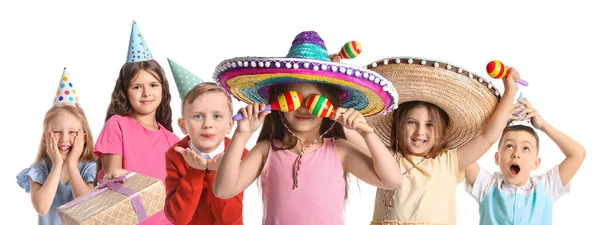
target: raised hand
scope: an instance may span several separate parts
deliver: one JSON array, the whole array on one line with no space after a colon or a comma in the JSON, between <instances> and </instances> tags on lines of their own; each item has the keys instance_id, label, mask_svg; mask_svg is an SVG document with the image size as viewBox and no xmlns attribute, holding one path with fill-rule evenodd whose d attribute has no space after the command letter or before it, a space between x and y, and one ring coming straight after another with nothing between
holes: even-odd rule
<instances>
[{"instance_id":1,"label":"raised hand","mask_svg":"<svg viewBox=\"0 0 600 225\"><path fill-rule=\"evenodd\" d=\"M517 81L520 79L520 75L516 69L511 67L508 71L508 76L504 79L503 80L502 78L505 91L505 93L516 93L518 89L518 85Z\"/></svg>"},{"instance_id":2,"label":"raised hand","mask_svg":"<svg viewBox=\"0 0 600 225\"><path fill-rule=\"evenodd\" d=\"M54 133L50 130L48 130L44 137L46 150L47 153L52 162L52 165L58 166L62 166L63 160L63 159L58 148L58 143L55 137L54 138Z\"/></svg>"},{"instance_id":3,"label":"raised hand","mask_svg":"<svg viewBox=\"0 0 600 225\"><path fill-rule=\"evenodd\" d=\"M256 131L262 125L264 121L266 116L272 112L270 111L258 112L262 110L267 106L263 103L255 103L240 109L239 111L244 117L244 119L238 121L236 132L252 133Z\"/></svg>"},{"instance_id":4,"label":"raised hand","mask_svg":"<svg viewBox=\"0 0 600 225\"><path fill-rule=\"evenodd\" d=\"M362 134L371 133L374 131L366 122L365 118L361 113L357 111L352 108L348 109L340 107L336 109L334 117L340 124L348 129L356 130L358 132Z\"/></svg>"},{"instance_id":5,"label":"raised hand","mask_svg":"<svg viewBox=\"0 0 600 225\"><path fill-rule=\"evenodd\" d=\"M75 137L74 142L68 155L66 159L67 163L72 163L77 164L82 153L84 144L85 144L85 134L80 130L78 130Z\"/></svg>"},{"instance_id":6,"label":"raised hand","mask_svg":"<svg viewBox=\"0 0 600 225\"><path fill-rule=\"evenodd\" d=\"M207 170L208 160L203 158L198 155L192 150L189 148L184 148L177 146L173 149L177 152L181 154L190 167L191 167L198 170Z\"/></svg>"},{"instance_id":7,"label":"raised hand","mask_svg":"<svg viewBox=\"0 0 600 225\"><path fill-rule=\"evenodd\" d=\"M533 108L531 104L527 99L528 98L524 98L524 100L522 100L518 99L518 106L523 106L523 107L515 109L513 112L518 114L516 116L512 115L511 119L518 120L524 120L531 119L532 125L537 129L542 129L546 123L545 121L535 108ZM527 114L525 117L521 118L520 117L525 114Z\"/></svg>"}]
</instances>

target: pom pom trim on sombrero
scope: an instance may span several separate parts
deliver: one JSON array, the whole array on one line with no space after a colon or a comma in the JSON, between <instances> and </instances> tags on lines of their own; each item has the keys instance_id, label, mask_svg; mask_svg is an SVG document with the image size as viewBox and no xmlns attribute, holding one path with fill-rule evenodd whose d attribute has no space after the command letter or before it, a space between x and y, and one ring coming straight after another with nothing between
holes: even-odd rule
<instances>
[{"instance_id":1,"label":"pom pom trim on sombrero","mask_svg":"<svg viewBox=\"0 0 600 225\"><path fill-rule=\"evenodd\" d=\"M399 95L398 105L410 101L423 101L432 103L443 109L450 118L449 125L447 129L448 148L455 148L461 146L483 131L485 124L493 113L500 99L500 92L493 84L475 73L465 70L458 66L443 61L414 57L394 57L379 60L367 65L366 68L376 71L389 79L396 88ZM369 117L367 121L386 145L390 149L391 124L393 120L393 113L383 116Z\"/></svg>"},{"instance_id":2,"label":"pom pom trim on sombrero","mask_svg":"<svg viewBox=\"0 0 600 225\"><path fill-rule=\"evenodd\" d=\"M258 102L267 102L268 96L268 87L276 84L285 83L310 82L334 85L344 91L345 95L342 101L342 107L349 108L354 108L366 116L389 112L397 107L398 94L395 89L386 78L375 72L356 66L346 64L317 60L297 58L240 57L223 61L217 67L213 77L221 87L230 93L239 100L247 103Z\"/></svg>"}]
</instances>

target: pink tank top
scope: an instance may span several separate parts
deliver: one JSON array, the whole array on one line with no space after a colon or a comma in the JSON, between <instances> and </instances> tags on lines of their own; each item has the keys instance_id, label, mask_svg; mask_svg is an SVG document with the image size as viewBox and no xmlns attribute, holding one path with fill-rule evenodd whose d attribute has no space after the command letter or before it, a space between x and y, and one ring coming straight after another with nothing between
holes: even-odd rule
<instances>
[{"instance_id":1,"label":"pink tank top","mask_svg":"<svg viewBox=\"0 0 600 225\"><path fill-rule=\"evenodd\" d=\"M271 146L265 165L261 174L263 208L263 225L315 225L319 224L336 225L344 224L343 211L344 211L345 181L343 174L343 169L336 150L334 138L325 138L321 147L315 151L303 156L298 176L298 188L293 190L293 165L298 155L287 150L274 150Z\"/></svg>"}]
</instances>

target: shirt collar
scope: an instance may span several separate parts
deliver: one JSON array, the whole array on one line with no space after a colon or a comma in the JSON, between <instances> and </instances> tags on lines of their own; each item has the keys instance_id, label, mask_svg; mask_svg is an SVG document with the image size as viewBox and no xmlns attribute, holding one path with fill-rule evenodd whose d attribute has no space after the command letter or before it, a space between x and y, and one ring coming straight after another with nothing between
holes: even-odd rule
<instances>
[{"instance_id":1,"label":"shirt collar","mask_svg":"<svg viewBox=\"0 0 600 225\"><path fill-rule=\"evenodd\" d=\"M222 141L218 147L216 149L209 153L206 153L199 150L195 147L190 138L189 143L190 149L191 149L197 154L201 157L205 159L212 159L217 155L224 152L224 141Z\"/></svg>"}]
</instances>

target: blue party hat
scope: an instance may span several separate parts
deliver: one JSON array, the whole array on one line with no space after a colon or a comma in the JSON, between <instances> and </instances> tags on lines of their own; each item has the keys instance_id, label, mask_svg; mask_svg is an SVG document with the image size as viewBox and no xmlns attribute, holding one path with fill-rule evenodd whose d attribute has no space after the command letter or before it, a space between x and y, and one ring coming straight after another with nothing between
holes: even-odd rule
<instances>
[{"instance_id":1,"label":"blue party hat","mask_svg":"<svg viewBox=\"0 0 600 225\"><path fill-rule=\"evenodd\" d=\"M132 26L131 34L130 39L127 58L127 63L136 62L141 62L150 60L154 59L138 27L134 19Z\"/></svg>"}]
</instances>

